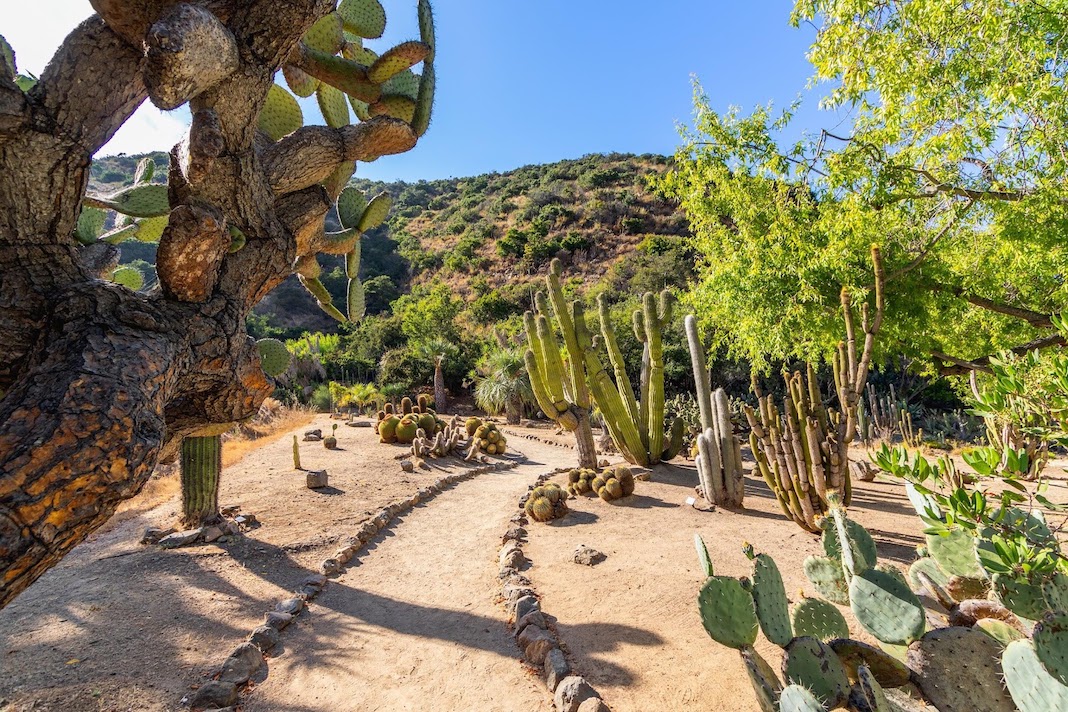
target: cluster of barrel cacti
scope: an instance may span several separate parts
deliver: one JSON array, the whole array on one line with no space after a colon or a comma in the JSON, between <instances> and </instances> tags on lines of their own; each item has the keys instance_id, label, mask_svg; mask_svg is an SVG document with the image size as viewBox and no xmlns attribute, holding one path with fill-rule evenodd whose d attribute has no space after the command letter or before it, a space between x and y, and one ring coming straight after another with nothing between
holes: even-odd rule
<instances>
[{"instance_id":1,"label":"cluster of barrel cacti","mask_svg":"<svg viewBox=\"0 0 1068 712\"><path fill-rule=\"evenodd\" d=\"M458 416L454 416L451 422L435 433L429 432L420 427L412 444L412 453L414 457L424 459L428 457L444 457L455 454L461 451L467 443L469 438L464 428L460 425Z\"/></svg>"},{"instance_id":2,"label":"cluster of barrel cacti","mask_svg":"<svg viewBox=\"0 0 1068 712\"><path fill-rule=\"evenodd\" d=\"M734 434L726 392L721 388L712 391L709 371L706 364L705 347L699 335L696 319L693 315L687 315L684 320L696 388L696 396L701 420L701 431L696 438L697 453L695 458L702 497L712 504L739 507L743 506L744 494L744 481L740 439Z\"/></svg>"},{"instance_id":3,"label":"cluster of barrel cacti","mask_svg":"<svg viewBox=\"0 0 1068 712\"><path fill-rule=\"evenodd\" d=\"M639 401L631 386L604 300L599 300L601 335L594 335L587 326L581 303L566 301L560 281L562 270L560 260L553 260L546 278L547 292L537 293L535 300L536 312L526 312L524 319L529 348L524 357L535 397L543 412L565 430L576 432L580 453L580 466L589 467L597 463L589 423L589 411L594 402L599 408L611 438L628 462L645 466L674 457L682 447L683 423L675 421L666 437L664 427L664 377L662 329L672 319L673 297L666 289L659 297L650 293L643 296L643 308L633 314L635 336L644 344L644 348ZM606 350L616 379L606 370L601 357L602 345ZM561 335L567 358L562 358L557 329ZM549 319L551 313L556 325L554 330Z\"/></svg>"},{"instance_id":4,"label":"cluster of barrel cacti","mask_svg":"<svg viewBox=\"0 0 1068 712\"><path fill-rule=\"evenodd\" d=\"M611 501L632 495L635 488L635 479L630 469L625 464L606 468L596 477L590 483L593 492L604 501Z\"/></svg>"},{"instance_id":5,"label":"cluster of barrel cacti","mask_svg":"<svg viewBox=\"0 0 1068 712\"><path fill-rule=\"evenodd\" d=\"M814 533L819 531L819 519L829 511L831 495L837 495L846 506L850 503L851 495L848 449L857 431L857 413L866 385L876 336L881 326L884 310L883 289L885 278L880 250L872 247L875 282L875 315L870 317L867 302L861 307L861 325L864 341L858 353L851 296L847 288L842 290L841 301L847 339L840 342L832 360L836 393L840 411L825 406L814 369L808 364L805 377L798 371L784 375L787 392L781 407L769 396L762 393L755 372L752 385L760 407L756 409L747 406L745 411L751 430L749 441L759 470L784 512L803 528Z\"/></svg>"},{"instance_id":6,"label":"cluster of barrel cacti","mask_svg":"<svg viewBox=\"0 0 1068 712\"><path fill-rule=\"evenodd\" d=\"M568 473L568 479L567 492L575 496L594 492L592 484L594 480L598 478L598 473L595 469L589 468L573 468Z\"/></svg>"},{"instance_id":7,"label":"cluster of barrel cacti","mask_svg":"<svg viewBox=\"0 0 1068 712\"><path fill-rule=\"evenodd\" d=\"M415 405L408 396L401 400L399 416L392 403L386 403L383 409L378 412L375 427L382 443L393 443L412 444L421 429L427 437L435 435L446 427L446 423L438 417L435 411L429 407L429 397L420 394Z\"/></svg>"},{"instance_id":8,"label":"cluster of barrel cacti","mask_svg":"<svg viewBox=\"0 0 1068 712\"><path fill-rule=\"evenodd\" d=\"M704 543L697 537L698 554L707 578L697 599L704 626L713 639L740 652L762 710L804 712L844 708L858 712L885 712L909 708L907 697L893 688L912 688L942 712L1020 710L1024 712L1049 712L1068 708L1068 617L1062 605L1068 600L1068 579L1062 573L1050 576L1044 586L1027 592L1028 613L1042 619L1034 624L1019 616L1023 608L1014 604L1011 597L955 600L943 590L938 594L946 608L948 626L928 629L928 615L901 570L878 562L875 543L865 528L850 520L833 496L830 516L822 520L824 555L808 557L803 570L822 599L806 598L790 608L780 573L772 557L745 549L753 564L751 579L715 576ZM970 571L977 552L950 540L938 548L940 559L922 559L909 574L926 588L943 588L935 579L946 574L937 562L942 559L956 570ZM770 642L783 647L782 673L786 685L753 647L759 629ZM880 644L879 648L848 638L849 624L836 605L849 606L857 623ZM959 586L958 595L972 595L983 590Z\"/></svg>"},{"instance_id":9,"label":"cluster of barrel cacti","mask_svg":"<svg viewBox=\"0 0 1068 712\"><path fill-rule=\"evenodd\" d=\"M491 422L478 424L473 433L473 444L477 446L478 451L491 455L504 455L507 451L507 438L500 432L495 424Z\"/></svg>"},{"instance_id":10,"label":"cluster of barrel cacti","mask_svg":"<svg viewBox=\"0 0 1068 712\"><path fill-rule=\"evenodd\" d=\"M529 494L524 508L527 515L536 522L547 522L562 517L569 511L566 503L567 493L553 482L535 487Z\"/></svg>"}]
</instances>

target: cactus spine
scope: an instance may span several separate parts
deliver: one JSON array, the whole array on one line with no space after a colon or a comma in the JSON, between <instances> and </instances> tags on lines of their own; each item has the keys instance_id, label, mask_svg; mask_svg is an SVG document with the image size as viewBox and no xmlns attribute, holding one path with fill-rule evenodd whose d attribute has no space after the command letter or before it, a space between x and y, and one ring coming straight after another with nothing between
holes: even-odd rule
<instances>
[{"instance_id":1,"label":"cactus spine","mask_svg":"<svg viewBox=\"0 0 1068 712\"><path fill-rule=\"evenodd\" d=\"M709 373L705 358L705 348L701 340L695 316L687 315L684 320L696 388L696 399L700 410L702 432L697 436L698 454L696 461L701 489L705 499L714 504L738 507L743 506L744 492L743 471L739 439L734 435L729 413L729 403L725 391L721 388L712 393Z\"/></svg>"},{"instance_id":2,"label":"cactus spine","mask_svg":"<svg viewBox=\"0 0 1068 712\"><path fill-rule=\"evenodd\" d=\"M222 451L221 434L201 437L185 437L181 445L181 467L182 519L184 525L191 527L198 527L210 522L218 516L218 486L222 465Z\"/></svg>"},{"instance_id":3,"label":"cactus spine","mask_svg":"<svg viewBox=\"0 0 1068 712\"><path fill-rule=\"evenodd\" d=\"M781 410L771 398L762 394L754 373L753 390L758 399L759 410L746 406L746 416L751 427L750 442L759 470L785 513L801 526L814 533L819 531L818 519L830 511L829 497L836 493L847 506L851 496L848 448L857 431L857 411L865 389L875 339L882 322L884 310L883 288L885 279L880 250L873 246L872 255L875 277L875 315L870 319L867 303L861 306L861 324L864 340L859 355L850 292L843 287L841 301L847 339L840 342L832 360L836 390L841 411L825 408L812 365L807 366L805 377L799 372L784 376L788 391Z\"/></svg>"}]
</instances>

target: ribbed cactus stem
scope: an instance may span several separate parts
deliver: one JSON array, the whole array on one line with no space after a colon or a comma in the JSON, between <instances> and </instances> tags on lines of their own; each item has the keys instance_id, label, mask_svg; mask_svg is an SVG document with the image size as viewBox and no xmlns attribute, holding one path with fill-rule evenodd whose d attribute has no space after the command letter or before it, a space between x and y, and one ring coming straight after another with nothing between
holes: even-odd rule
<instances>
[{"instance_id":1,"label":"ribbed cactus stem","mask_svg":"<svg viewBox=\"0 0 1068 712\"><path fill-rule=\"evenodd\" d=\"M292 452L293 450L293 459L294 469L299 470L303 469L301 465L300 459L299 444L298 439L295 434L293 437Z\"/></svg>"},{"instance_id":2,"label":"ribbed cactus stem","mask_svg":"<svg viewBox=\"0 0 1068 712\"><path fill-rule=\"evenodd\" d=\"M183 439L181 447L182 520L184 525L197 528L218 518L218 500L219 480L222 467L222 444L220 434L202 437L187 437Z\"/></svg>"},{"instance_id":3,"label":"ribbed cactus stem","mask_svg":"<svg viewBox=\"0 0 1068 712\"><path fill-rule=\"evenodd\" d=\"M691 314L684 317L684 323L691 360L696 389L696 399L699 407L702 429L707 429L713 427L712 401L710 377L705 356L705 348L700 337L695 316Z\"/></svg>"},{"instance_id":4,"label":"ribbed cactus stem","mask_svg":"<svg viewBox=\"0 0 1068 712\"><path fill-rule=\"evenodd\" d=\"M619 348L614 328L611 322L607 301L604 294L598 296L597 302L601 331L610 362L613 367L617 388L631 419L638 423L640 419L638 403L626 372L626 368L622 353ZM640 431L644 442L647 446L648 440L647 431Z\"/></svg>"}]
</instances>

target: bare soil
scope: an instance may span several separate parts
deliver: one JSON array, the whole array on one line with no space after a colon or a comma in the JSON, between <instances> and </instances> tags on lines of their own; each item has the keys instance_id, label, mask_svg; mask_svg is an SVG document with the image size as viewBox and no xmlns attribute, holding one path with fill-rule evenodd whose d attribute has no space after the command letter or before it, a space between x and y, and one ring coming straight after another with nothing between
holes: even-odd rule
<instances>
[{"instance_id":1,"label":"bare soil","mask_svg":"<svg viewBox=\"0 0 1068 712\"><path fill-rule=\"evenodd\" d=\"M180 700L208 678L263 617L372 513L441 477L445 471L403 473L395 456L405 449L380 444L370 428L338 428L338 451L301 442L302 465L330 471L332 489L320 493L305 489L303 473L293 471L291 438L283 437L249 453L224 473L221 501L257 515L263 525L234 541L170 551L137 544L144 527L173 525L178 515L177 498L143 511L136 506L80 547L0 613L0 710L155 711L181 709ZM539 473L574 463L574 451L512 436L509 443L530 461L508 472L488 473L463 482L403 515L377 537L293 624L241 703L247 712L363 710L550 710L549 695L520 660L501 606L497 604L496 551L517 501ZM705 512L686 504L698 480L689 462L658 466L632 497L611 504L585 497L570 501L571 514L550 526L531 523L525 551L533 563L527 571L571 656L574 668L598 689L615 712L655 710L756 710L749 684L735 652L712 643L701 625L694 600L702 581L693 547L694 531L704 536L719 574L744 575L750 568L740 548L744 540L777 558L792 599L808 586L799 566L804 557L819 550L819 541L786 519L761 480L747 477L746 510ZM856 483L852 515L872 531L883 559L906 565L920 539L919 523L898 483ZM569 555L581 543L606 553L607 560L591 568L573 563ZM1068 501L1064 479L1058 479L1048 495L1055 501ZM509 431L554 439L550 431L508 427ZM776 665L776 649L765 643L757 647ZM327 432L332 421L320 416L313 425Z\"/></svg>"}]
</instances>

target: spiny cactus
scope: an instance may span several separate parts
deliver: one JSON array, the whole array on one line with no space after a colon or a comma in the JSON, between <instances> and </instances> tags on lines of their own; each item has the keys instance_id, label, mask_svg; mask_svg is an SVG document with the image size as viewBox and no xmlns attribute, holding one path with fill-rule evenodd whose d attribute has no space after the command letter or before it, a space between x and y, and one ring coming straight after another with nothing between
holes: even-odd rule
<instances>
[{"instance_id":1,"label":"spiny cactus","mask_svg":"<svg viewBox=\"0 0 1068 712\"><path fill-rule=\"evenodd\" d=\"M949 627L928 629L930 617L898 569L880 564L869 532L849 518L832 495L830 515L822 520L824 556L808 557L804 569L817 591L831 602L805 598L794 606L788 618L786 592L773 560L747 546L743 549L753 562L752 578L739 580L714 575L703 542L697 537L699 555L704 552L702 568L709 576L697 598L703 623L714 641L739 649L763 709L777 710L845 708L857 712L899 709L893 689L914 682L926 701L944 712L1020 710L1030 712L1068 709L1068 615L1062 610L1046 610L1028 638L1025 625L994 600L947 601ZM782 669L786 688L753 647L758 629L784 650ZM834 603L850 606L855 619L884 649L880 649L848 638L848 625ZM1048 604L1068 600L1068 578L1059 573L1046 579L1046 591L1033 592ZM939 587L928 573L945 578L946 574L932 562L915 569L910 577L927 587ZM957 550L946 559L960 565L965 555ZM808 692L808 697L787 691L792 688ZM795 705L803 698L808 707Z\"/></svg>"},{"instance_id":2,"label":"spiny cactus","mask_svg":"<svg viewBox=\"0 0 1068 712\"><path fill-rule=\"evenodd\" d=\"M378 432L381 443L393 443L398 441L397 432L401 419L392 413L385 413L385 417L378 422Z\"/></svg>"},{"instance_id":3,"label":"spiny cactus","mask_svg":"<svg viewBox=\"0 0 1068 712\"><path fill-rule=\"evenodd\" d=\"M473 434L472 438L479 451L491 455L504 455L507 451L507 438L499 431L494 423L486 423L476 428Z\"/></svg>"},{"instance_id":4,"label":"spiny cactus","mask_svg":"<svg viewBox=\"0 0 1068 712\"><path fill-rule=\"evenodd\" d=\"M267 376L276 377L288 370L291 359L291 354L283 343L277 339L265 338L257 341L257 347L260 355L261 367Z\"/></svg>"},{"instance_id":5,"label":"spiny cactus","mask_svg":"<svg viewBox=\"0 0 1068 712\"><path fill-rule=\"evenodd\" d=\"M455 454L463 450L468 441L468 437L460 423L458 417L454 417L451 422L435 432L420 426L416 438L412 444L412 455L417 458L438 457L444 457ZM429 417L436 427L437 421L433 420L433 416L426 414L419 420Z\"/></svg>"},{"instance_id":6,"label":"spiny cactus","mask_svg":"<svg viewBox=\"0 0 1068 712\"><path fill-rule=\"evenodd\" d=\"M705 348L700 336L695 315L686 315L684 322L696 387L696 399L700 410L702 432L697 436L698 451L696 461L702 495L712 504L742 507L744 498L744 481L740 445L740 441L733 433L726 392L722 388L711 391L710 377L705 358Z\"/></svg>"},{"instance_id":7,"label":"spiny cactus","mask_svg":"<svg viewBox=\"0 0 1068 712\"><path fill-rule=\"evenodd\" d=\"M297 436L293 434L292 445L293 465L295 470L302 470L300 458L299 442Z\"/></svg>"},{"instance_id":8,"label":"spiny cactus","mask_svg":"<svg viewBox=\"0 0 1068 712\"><path fill-rule=\"evenodd\" d=\"M787 394L781 408L769 397L762 394L755 372L752 386L760 408L746 407L745 413L751 427L750 444L759 470L786 515L808 531L819 532L818 519L829 510L829 496L837 494L847 506L851 497L848 449L857 431L857 411L867 380L875 337L881 326L884 310L883 289L885 278L880 250L873 246L871 255L875 274L875 315L870 319L866 302L861 309L861 324L864 341L858 354L851 296L847 289L842 289L841 302L847 338L840 343L832 361L840 411L825 407L813 367L808 364L805 378L799 371L785 377Z\"/></svg>"},{"instance_id":9,"label":"spiny cactus","mask_svg":"<svg viewBox=\"0 0 1068 712\"><path fill-rule=\"evenodd\" d=\"M596 470L589 468L574 468L568 472L569 481L567 487L568 493L574 495L595 493L592 486L593 481L598 478L598 474Z\"/></svg>"},{"instance_id":10,"label":"spiny cactus","mask_svg":"<svg viewBox=\"0 0 1068 712\"><path fill-rule=\"evenodd\" d=\"M624 465L606 468L589 482L593 492L604 501L612 501L633 494L635 487L634 477L630 469Z\"/></svg>"},{"instance_id":11,"label":"spiny cactus","mask_svg":"<svg viewBox=\"0 0 1068 712\"><path fill-rule=\"evenodd\" d=\"M191 527L199 527L218 516L218 484L222 468L222 443L220 433L204 436L183 438L181 446L181 468L182 516L183 523Z\"/></svg>"},{"instance_id":12,"label":"spiny cactus","mask_svg":"<svg viewBox=\"0 0 1068 712\"><path fill-rule=\"evenodd\" d=\"M547 522L562 517L569 511L566 503L567 493L554 483L549 483L534 488L529 494L524 508L527 515L536 522Z\"/></svg>"},{"instance_id":13,"label":"spiny cactus","mask_svg":"<svg viewBox=\"0 0 1068 712\"><path fill-rule=\"evenodd\" d=\"M338 426L336 423L332 425L332 429L331 434L323 439L323 444L326 449L332 450L337 448L337 444L336 433Z\"/></svg>"}]
</instances>

